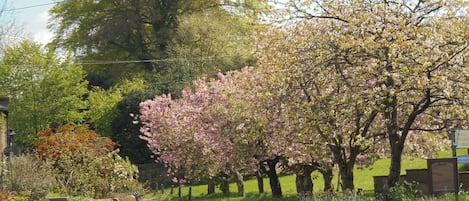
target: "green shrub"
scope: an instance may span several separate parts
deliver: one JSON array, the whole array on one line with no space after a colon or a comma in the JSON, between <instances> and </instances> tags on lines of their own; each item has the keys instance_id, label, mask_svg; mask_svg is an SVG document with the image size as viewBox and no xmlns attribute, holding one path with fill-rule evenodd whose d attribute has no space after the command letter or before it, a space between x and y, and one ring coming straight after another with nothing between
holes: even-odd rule
<instances>
[{"instance_id":1,"label":"green shrub","mask_svg":"<svg viewBox=\"0 0 469 201\"><path fill-rule=\"evenodd\" d=\"M73 197L68 200L70 201L93 201L95 200L91 198L81 197Z\"/></svg>"},{"instance_id":2,"label":"green shrub","mask_svg":"<svg viewBox=\"0 0 469 201\"><path fill-rule=\"evenodd\" d=\"M418 199L416 198L421 198L425 197L424 193L419 189L419 183L417 182L411 182L403 181L403 182L396 186L390 189L390 193L391 199L393 201L412 201Z\"/></svg>"},{"instance_id":3,"label":"green shrub","mask_svg":"<svg viewBox=\"0 0 469 201\"><path fill-rule=\"evenodd\" d=\"M55 181L55 178L50 164L45 163L30 155L23 155L19 156L14 156L10 158L8 172L6 176L8 188L12 191L16 191L20 195L26 196L31 200L37 201L45 198L48 193L51 186Z\"/></svg>"},{"instance_id":4,"label":"green shrub","mask_svg":"<svg viewBox=\"0 0 469 201\"><path fill-rule=\"evenodd\" d=\"M37 156L46 161L50 161L57 176L57 180L61 187L61 193L65 193L71 196L81 196L97 198L102 198L107 196L111 192L129 191L142 189L141 185L137 182L138 169L127 160L120 157L114 147L115 143L108 138L98 136L95 132L90 130L86 127L63 126L59 128L46 130L42 132L38 133L38 140L35 144L36 152Z\"/></svg>"}]
</instances>

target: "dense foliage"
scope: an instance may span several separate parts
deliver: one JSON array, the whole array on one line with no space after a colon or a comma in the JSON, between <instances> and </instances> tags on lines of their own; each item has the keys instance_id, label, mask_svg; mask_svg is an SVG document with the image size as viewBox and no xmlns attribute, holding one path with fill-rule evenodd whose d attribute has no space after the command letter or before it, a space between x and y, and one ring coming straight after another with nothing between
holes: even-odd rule
<instances>
[{"instance_id":1,"label":"dense foliage","mask_svg":"<svg viewBox=\"0 0 469 201\"><path fill-rule=\"evenodd\" d=\"M121 158L118 154L118 150L114 150L115 143L107 137L100 137L93 131L84 126L80 127L74 127L69 125L53 129L47 129L38 133L38 140L34 143L36 155L44 161L52 163L53 170L57 175L57 181L68 195L78 195L96 197L102 197L112 192L139 190L139 185L137 181L138 172L137 168L126 159Z\"/></svg>"},{"instance_id":2,"label":"dense foliage","mask_svg":"<svg viewBox=\"0 0 469 201\"><path fill-rule=\"evenodd\" d=\"M468 6L463 2L412 2L362 1L315 1L299 3L292 1L287 8L299 18L284 28L273 27L272 31L259 35L257 44L258 67L228 82L224 76L209 83L199 80L194 82L194 90L187 88L180 99L172 101L171 96L163 95L142 103L141 108L142 132L152 151L173 168L177 169L190 164L184 171L193 170L193 163L207 164L201 161L184 159L192 154L181 149L192 147L190 150L218 150L217 143L199 144L204 141L220 135L229 140L224 149L241 145L255 144L257 149L249 149L245 157L258 160L257 168L263 169L262 161L271 167L263 170L270 176L268 169L275 169L280 161L286 160L293 171L329 166L328 160L338 165L344 191L354 189L353 172L355 164L368 164L378 157L391 157L389 186L395 185L400 174L400 163L403 152L421 156L430 156L445 145L446 130L466 124L467 82L468 25L466 13L460 11ZM275 196L282 196L279 184L278 189L272 190ZM193 174L186 172L185 177L192 178ZM210 154L222 155L215 151L209 151ZM317 149L324 145L326 149Z\"/></svg>"},{"instance_id":3,"label":"dense foliage","mask_svg":"<svg viewBox=\"0 0 469 201\"><path fill-rule=\"evenodd\" d=\"M253 23L257 17L254 13L258 13L264 10L262 1L229 1L207 0L196 1L184 0L177 1L169 0L159 0L145 1L141 0L123 1L90 1L68 0L59 2L50 11L52 18L50 27L56 34L53 44L56 47L74 51L78 59L91 64L86 67L91 84L106 88L132 76L143 76L147 73L156 74L165 74L165 81L172 81L177 80L181 77L198 76L191 73L196 71L214 73L213 70L219 63L222 68L237 68L252 57L246 54L250 51L248 36L251 31L249 23ZM105 62L107 61L125 61L123 62Z\"/></svg>"},{"instance_id":4,"label":"dense foliage","mask_svg":"<svg viewBox=\"0 0 469 201\"><path fill-rule=\"evenodd\" d=\"M28 41L24 41L5 49L5 55L0 62L0 89L2 96L10 96L10 104L8 108L10 112L9 121L9 125L17 134L17 141L25 145L29 145L35 138L36 133L50 127L66 124L75 124L83 122L86 114L82 111L87 108L87 103L83 100L83 96L87 93L87 81L84 80L85 74L80 65L74 64L69 57L63 59L37 44Z\"/></svg>"},{"instance_id":5,"label":"dense foliage","mask_svg":"<svg viewBox=\"0 0 469 201\"><path fill-rule=\"evenodd\" d=\"M469 2L461 1L370 1L314 1L302 4L292 2L292 7L304 20L296 25L298 36L287 52L277 51L280 55L273 58L281 59L283 53L298 55L292 62L304 66L304 71L333 84L339 84L340 88L334 87L334 95L344 95L337 103L342 104L351 111L343 110L346 115L356 114L361 119L347 118L352 122L366 127L357 126L347 131L357 130L362 136L355 135L358 139L369 136L383 137L388 143L386 150L390 155L392 162L390 169L389 186L395 186L400 174L402 153L409 139L426 137L425 131L446 131L457 126L465 126L468 85L467 55L469 43L467 35L469 29L466 10ZM338 75L332 79L327 79L326 75L333 72ZM311 89L316 90L317 81L311 81ZM302 30L315 30L307 34L303 34ZM336 118L335 110L328 117ZM317 8L309 12L308 7ZM272 58L267 64L276 61ZM339 125L347 121L338 121ZM365 131L374 133L366 135ZM325 96L319 94L320 99ZM377 132L372 131L373 126Z\"/></svg>"},{"instance_id":6,"label":"dense foliage","mask_svg":"<svg viewBox=\"0 0 469 201\"><path fill-rule=\"evenodd\" d=\"M169 93L178 98L185 84L199 76L204 75L211 77L216 75L217 71L226 71L252 64L256 61L251 53L253 47L251 34L260 28L258 21L259 15L268 8L264 0L244 1L223 1L213 0L191 1L156 0L148 1L137 0L127 1L86 1L68 0L59 2L50 10L52 17L50 28L57 34L50 46L58 50L72 51L76 61L81 63L87 74L86 78L92 90L90 94L90 114L87 119L92 127L98 129L99 133L109 136L121 145L122 154L131 157L132 161L140 163L147 161L138 159L142 152L134 149L143 143L137 137L139 133L129 120L128 113L137 113L138 109L130 110L128 108L138 108L138 103L157 94ZM120 87L135 79L144 81L138 90L123 93L118 92ZM143 97L136 97L132 94L143 94L147 94ZM127 135L132 137L129 142Z\"/></svg>"},{"instance_id":7,"label":"dense foliage","mask_svg":"<svg viewBox=\"0 0 469 201\"><path fill-rule=\"evenodd\" d=\"M324 176L325 190L331 190L333 168L337 167L342 191L355 190L353 169L356 165L367 166L379 158L391 157L390 173L387 187L394 187L398 182L403 154L420 157L431 157L448 144L446 132L457 127L468 127L469 41L468 1L454 0L405 1L367 0L338 0L282 1L273 7L265 0L226 1L212 0L169 0L91 1L67 0L58 2L50 11L52 18L50 27L56 34L53 42L45 47L26 41L3 47L3 37L0 65L0 95L10 97L8 124L17 134L16 142L34 148L38 157L52 167L62 188L69 194L102 197L110 192L136 189L136 168L130 163L147 163L156 160L165 164L177 184L207 182L210 186L219 181L223 190L227 194L230 179L236 181L239 195L244 195L243 176L255 174L259 182L259 191L263 192L262 176L268 176L273 197L283 197L278 172L295 173L298 196L311 196L313 187L311 172L317 170ZM10 180L23 192L23 177ZM261 19L270 23L260 25ZM131 157L124 160L120 155Z\"/></svg>"},{"instance_id":8,"label":"dense foliage","mask_svg":"<svg viewBox=\"0 0 469 201\"><path fill-rule=\"evenodd\" d=\"M34 155L28 154L17 156L13 156L9 158L8 169L8 173L5 177L5 183L6 188L2 190L6 190L17 193L15 194L24 197L29 198L24 200L43 200L48 194L50 190L54 188L55 180L55 174L51 167L51 164L40 160ZM4 198L0 197L1 200L10 200L5 197Z\"/></svg>"},{"instance_id":9,"label":"dense foliage","mask_svg":"<svg viewBox=\"0 0 469 201\"><path fill-rule=\"evenodd\" d=\"M124 97L114 107L120 112L110 120L112 134L110 138L117 143L120 150L120 155L128 157L131 162L135 164L154 163L155 159L149 149L146 145L145 141L139 138L139 130L141 126L140 124L134 124L134 117L130 114L136 114L139 110L137 103L141 102L153 96L155 94L151 94L147 91L135 91L128 94Z\"/></svg>"}]
</instances>

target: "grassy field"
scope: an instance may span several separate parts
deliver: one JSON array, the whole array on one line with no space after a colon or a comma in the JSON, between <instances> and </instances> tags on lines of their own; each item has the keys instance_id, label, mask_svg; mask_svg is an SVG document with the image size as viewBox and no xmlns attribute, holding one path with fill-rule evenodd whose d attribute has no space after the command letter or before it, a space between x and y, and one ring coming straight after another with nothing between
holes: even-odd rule
<instances>
[{"instance_id":1,"label":"grassy field","mask_svg":"<svg viewBox=\"0 0 469 201\"><path fill-rule=\"evenodd\" d=\"M242 197L236 197L235 193L237 189L234 183L230 185L230 191L233 192L232 195L223 197L217 188L216 195L207 195L207 185L198 185L190 186L192 189L192 195L195 200L231 200L236 201L259 200L275 200L270 195L269 179L265 178L264 183L266 193L261 195L258 193L257 182L255 179L250 179L245 181L245 188L246 196ZM355 182L355 187L363 189L364 194L373 197L373 176L388 175L390 160L388 159L377 160L370 168L365 168L357 167L354 172ZM295 177L294 175L282 175L280 179L283 194L285 198L280 200L297 200L296 196ZM417 169L426 168L426 160L422 159L412 159L406 158L403 160L402 173L405 174L405 169ZM313 175L314 190L315 194L321 194L324 188L322 176L316 171ZM166 189L164 194L157 192L152 193L151 197L156 197L165 200L177 200L177 189L174 189L174 194L169 196L170 189ZM188 191L189 191L188 185L181 189L182 194L185 198L182 200L187 200ZM333 180L334 188L337 189L338 183L337 173L336 172ZM440 155L440 157L448 156L447 152Z\"/></svg>"},{"instance_id":2,"label":"grassy field","mask_svg":"<svg viewBox=\"0 0 469 201\"><path fill-rule=\"evenodd\" d=\"M243 197L237 197L235 192L237 191L236 186L233 182L230 186L230 191L233 192L230 196L222 196L218 188L214 195L207 195L207 185L191 185L193 200L222 201L259 201L276 200L280 201L299 200L296 196L295 177L294 175L282 175L280 178L281 185L284 198L280 199L275 199L271 197L269 181L266 177L264 180L264 187L266 192L263 194L258 194L257 180L253 179L247 179L245 182L245 189L246 195ZM390 163L390 159L382 159L377 161L369 168L356 167L354 174L354 183L356 189L361 188L366 198L364 199L374 200L374 189L373 176L377 176L388 175ZM182 188L182 198L177 198L177 189L174 189L174 195L169 195L170 189L166 189L164 195L160 192L153 192L147 196L163 200L187 200L187 196L189 191L189 185ZM426 159L421 159L403 158L402 165L401 174L405 174L406 169L419 169L426 168L427 164ZM313 174L314 189L315 195L323 195L323 178L316 170ZM437 199L427 198L425 200L454 200L454 195L450 194L448 195ZM438 158L451 157L451 152L449 151L439 153ZM337 190L338 182L337 174L335 172L333 182L334 190ZM460 200L469 200L469 194L463 193ZM467 150L458 150L458 155L467 155ZM360 201L356 199L350 198L344 200L357 201ZM336 199L332 199L325 199L331 201ZM419 198L417 200L424 200ZM338 200L343 200L345 199L337 199Z\"/></svg>"}]
</instances>

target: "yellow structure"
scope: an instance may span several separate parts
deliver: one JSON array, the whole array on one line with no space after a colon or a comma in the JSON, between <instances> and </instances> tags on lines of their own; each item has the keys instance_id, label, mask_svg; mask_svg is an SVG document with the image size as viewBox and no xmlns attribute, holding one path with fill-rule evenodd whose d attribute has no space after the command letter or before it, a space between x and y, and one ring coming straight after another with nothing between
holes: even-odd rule
<instances>
[{"instance_id":1,"label":"yellow structure","mask_svg":"<svg viewBox=\"0 0 469 201\"><path fill-rule=\"evenodd\" d=\"M0 97L0 154L1 152L0 160L3 161L4 157L4 152L5 150L8 146L8 112L9 98L7 97Z\"/></svg>"},{"instance_id":2,"label":"yellow structure","mask_svg":"<svg viewBox=\"0 0 469 201\"><path fill-rule=\"evenodd\" d=\"M8 112L9 98L7 97L0 97L0 155L1 167L0 171L1 175L1 186L3 190L4 186L4 179L6 168L6 162L5 151L8 146Z\"/></svg>"}]
</instances>

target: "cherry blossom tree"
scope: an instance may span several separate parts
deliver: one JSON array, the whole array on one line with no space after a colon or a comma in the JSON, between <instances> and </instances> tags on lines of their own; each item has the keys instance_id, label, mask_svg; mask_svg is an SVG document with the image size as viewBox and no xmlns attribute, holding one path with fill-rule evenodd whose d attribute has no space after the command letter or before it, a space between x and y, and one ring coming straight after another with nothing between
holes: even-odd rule
<instances>
[{"instance_id":1,"label":"cherry blossom tree","mask_svg":"<svg viewBox=\"0 0 469 201\"><path fill-rule=\"evenodd\" d=\"M253 168L247 168L251 163L249 156L238 146L231 135L227 133L234 129L232 119L226 118L222 115L220 106L228 100L224 92L237 85L231 78L220 73L218 80L212 80L208 81L204 78L199 78L193 82L193 87L187 86L183 91L180 99L173 100L170 95L162 95L141 103L141 113L139 117L143 125L141 130L143 134L142 139L146 140L151 150L159 159L170 167L175 175L182 174L185 179L201 180L205 178L212 179L221 175L225 177L233 173L237 182L239 196L244 194L242 171ZM226 184L224 189L228 190Z\"/></svg>"},{"instance_id":2,"label":"cherry blossom tree","mask_svg":"<svg viewBox=\"0 0 469 201\"><path fill-rule=\"evenodd\" d=\"M318 115L315 121L325 120L322 126L326 125L325 131L344 129L338 133L333 135L334 143L342 149L348 146L353 151L354 147L342 143L353 141L354 145L367 144L361 139L385 139L389 147L380 149L389 150L391 159L390 173L388 183L391 187L397 183L400 174L402 153L410 139L415 140L442 136L426 134L430 131L440 131L465 123L460 121L467 112L464 106L467 102L468 92L467 73L468 32L467 1L443 1L439 0L425 1L388 1L384 0L368 1L324 1L318 0L303 2L292 0L289 4L289 11L296 20L295 26L304 27L285 33L284 38L298 38L277 46L267 43L263 45L278 53L267 55L271 60L266 64L287 62L284 68L300 64L306 66L309 71L300 71L300 73L309 74L316 79L305 79L315 87L317 81L323 79L323 83L332 83L318 89L323 93L329 91L332 96L325 96L318 100L326 103L322 110L330 112L326 116ZM349 119L349 127L339 126L335 127L329 123L333 119L342 121ZM352 153L341 152L345 155L349 155L350 165L355 161ZM340 140L339 133L354 134ZM315 102L311 106L321 106ZM363 135L366 130L371 135ZM288 56L296 58L288 60Z\"/></svg>"},{"instance_id":3,"label":"cherry blossom tree","mask_svg":"<svg viewBox=\"0 0 469 201\"><path fill-rule=\"evenodd\" d=\"M338 165L340 175L342 179L342 189L353 189L353 172L356 161L358 155L365 155L371 158L369 152L373 149L376 139L372 137L374 129L371 124L378 114L368 101L360 101L349 103L348 100L360 97L358 90L364 87L356 87L343 81L340 72L336 71L333 66L320 67L320 60L313 56L314 52L310 51L316 44L320 44L316 37L305 31L313 27L309 24L299 22L296 26L282 30L276 30L263 34L258 44L259 65L270 78L269 86L278 91L283 91L283 95L279 94L275 96L289 98L284 100L283 104L288 106L288 120L291 124L296 126L297 134L295 140L300 143L313 145L316 149L311 149L305 153L317 157L309 161L315 162L329 160ZM321 154L316 147L325 147ZM279 97L274 100L281 100ZM322 165L319 167L329 167Z\"/></svg>"},{"instance_id":4,"label":"cherry blossom tree","mask_svg":"<svg viewBox=\"0 0 469 201\"><path fill-rule=\"evenodd\" d=\"M279 113L275 113L277 106L266 101L265 96L261 97L259 92L267 90L261 83L263 75L258 73L255 69L248 67L239 72L232 72L225 75L219 75L220 81L225 87L224 94L228 99L216 108L215 112L220 114L232 124L231 128L226 134L235 142L236 150L241 153L244 153L246 157L253 159L255 163L250 163L254 171L260 171L266 173L269 178L271 190L274 197L282 197L282 193L277 171L278 164L284 159L283 151L287 144L285 144L285 132L281 132L282 125L278 117ZM218 86L218 88L223 88L223 86Z\"/></svg>"},{"instance_id":5,"label":"cherry blossom tree","mask_svg":"<svg viewBox=\"0 0 469 201\"><path fill-rule=\"evenodd\" d=\"M280 162L287 160L297 175L309 176L313 168L313 159L311 152L317 144L306 143L297 140L298 126L293 125L294 121L288 118L286 103L277 100L278 94L266 95L271 89L260 83L264 75L252 68L246 68L239 72L219 73L218 79L208 81L203 78L194 81L194 88L188 87L184 90L180 99L174 100L168 95L158 96L141 104L141 112L140 119L144 125L142 129L143 137L148 143L150 148L160 160L166 163L175 170L184 172L185 179L189 178L214 177L221 173L234 173L238 184L238 189L242 189L242 172L246 173L262 170L269 176L273 197L282 197L281 187L277 173L277 168ZM320 160L314 162L316 170ZM311 189L306 191L312 192L312 182L309 178Z\"/></svg>"},{"instance_id":6,"label":"cherry blossom tree","mask_svg":"<svg viewBox=\"0 0 469 201\"><path fill-rule=\"evenodd\" d=\"M459 17L465 12L455 9L462 4L418 1L413 4L404 2L334 1L312 1L309 9L301 9L308 3L298 4L292 0L291 5L296 15L306 19L297 21L283 30L266 33L258 43L259 63L257 69L221 76L219 82L210 82L211 88L206 84L198 85L196 80L194 91L187 89L182 99L195 100L203 99L207 104L190 101L175 101L176 106L166 105L164 110L174 110L174 114L189 108L188 112L183 112L168 119L175 119L178 123L165 123L169 128L158 131L159 127L154 127L152 120L146 122L146 138L157 154L171 151L170 146L151 145L157 139L161 141L162 137L154 137L154 132L171 132L191 137L196 133L211 134L215 133L237 152L258 160L259 169L265 169L270 179L272 191L275 197L282 197L282 192L275 169L281 160L288 160L291 167L316 164L332 155L331 160L339 166L343 190L353 189L353 168L356 163L362 164L389 152L392 160L389 181L390 186L394 185L400 173L400 163L405 144L415 142L440 142L441 135L429 135L427 131L438 131L460 124L458 114L464 114L464 107L467 90L465 62L464 58L467 53L467 18ZM319 151L311 147L325 144L328 150ZM412 146L417 150L425 150L425 146ZM437 30L438 23L443 23L442 30ZM239 76L229 82L228 76ZM191 122L197 122L199 126L191 127ZM199 150L206 145L198 145Z\"/></svg>"},{"instance_id":7,"label":"cherry blossom tree","mask_svg":"<svg viewBox=\"0 0 469 201\"><path fill-rule=\"evenodd\" d=\"M310 126L303 123L304 119L304 115L303 108L299 105L302 101L301 91L296 90L292 90L291 83L279 79L263 68L255 68L246 69L238 75L237 79L240 84L236 89L243 92L230 94L231 100L229 108L237 108L229 110L230 117L239 119L231 122L239 122L240 131L243 135L236 141L241 141L246 140L246 135L249 142L257 142L257 148L251 151L255 153L254 157L259 161L259 168L269 176L272 192L275 197L281 197L282 193L277 174L277 166L283 163L293 171L297 176L297 191L302 196L311 195L313 186L310 175L313 170L319 170L326 175L326 188L331 189L332 169L332 161L330 152L322 146L323 144L318 138L313 139L311 132ZM284 78L288 79L289 74L284 74Z\"/></svg>"}]
</instances>

